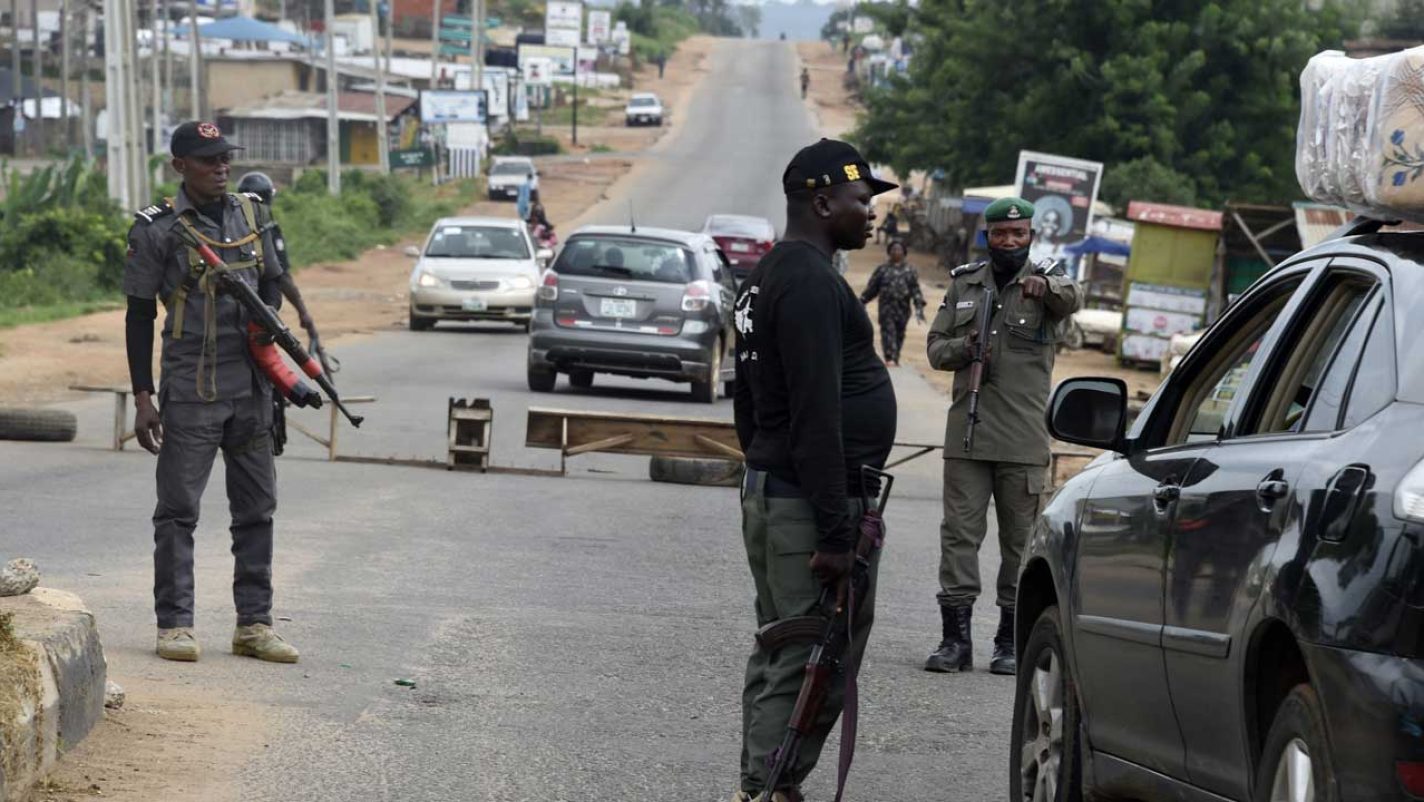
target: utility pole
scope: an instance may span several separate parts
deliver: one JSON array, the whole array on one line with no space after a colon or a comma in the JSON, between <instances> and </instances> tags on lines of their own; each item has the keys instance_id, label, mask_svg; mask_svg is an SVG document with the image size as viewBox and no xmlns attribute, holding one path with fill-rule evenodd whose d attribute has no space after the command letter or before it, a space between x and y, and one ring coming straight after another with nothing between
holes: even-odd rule
<instances>
[{"instance_id":1,"label":"utility pole","mask_svg":"<svg viewBox=\"0 0 1424 802\"><path fill-rule=\"evenodd\" d=\"M157 154L161 152L163 98L159 60L158 38L159 36L160 0L151 0L152 20L151 18L152 33L150 53L151 92L151 145L148 153ZM154 168L153 181L155 186L162 182L163 173L161 164Z\"/></svg>"},{"instance_id":2,"label":"utility pole","mask_svg":"<svg viewBox=\"0 0 1424 802\"><path fill-rule=\"evenodd\" d=\"M18 0L11 0L10 7L11 29L11 69L12 73L11 86L11 101L14 106L16 115L21 115L23 107L22 102L21 64L20 55L20 31L18 13ZM18 139L16 145L16 155L19 155Z\"/></svg>"},{"instance_id":3,"label":"utility pole","mask_svg":"<svg viewBox=\"0 0 1424 802\"><path fill-rule=\"evenodd\" d=\"M328 184L330 195L340 195L340 157L338 91L338 80L334 48L334 0L325 0L325 37L326 59L327 101L327 144Z\"/></svg>"},{"instance_id":4,"label":"utility pole","mask_svg":"<svg viewBox=\"0 0 1424 802\"><path fill-rule=\"evenodd\" d=\"M31 0L31 5L33 40L32 72L35 85L36 103L36 122L38 126L38 138L41 144L41 154L46 149L45 124L42 104L43 98L43 50L40 43L40 33L37 0Z\"/></svg>"},{"instance_id":5,"label":"utility pole","mask_svg":"<svg viewBox=\"0 0 1424 802\"><path fill-rule=\"evenodd\" d=\"M377 0L368 0L373 29L372 34L372 49L373 63L377 76L376 110L379 163L382 173L390 173L389 145L385 97L385 70L381 62L380 45L381 40L380 19Z\"/></svg>"},{"instance_id":6,"label":"utility pole","mask_svg":"<svg viewBox=\"0 0 1424 802\"><path fill-rule=\"evenodd\" d=\"M190 0L189 8L190 26L189 58L190 76L190 110L191 118L195 120L202 118L202 108L200 86L200 51L201 45L197 19L197 0Z\"/></svg>"},{"instance_id":7,"label":"utility pole","mask_svg":"<svg viewBox=\"0 0 1424 802\"><path fill-rule=\"evenodd\" d=\"M164 92L163 105L165 109L172 109L176 117L176 94L174 90L173 67L171 48L173 29L171 14L170 0L161 0L163 12L163 39L162 46L163 68L163 82Z\"/></svg>"},{"instance_id":8,"label":"utility pole","mask_svg":"<svg viewBox=\"0 0 1424 802\"><path fill-rule=\"evenodd\" d=\"M146 149L142 145L143 122L136 65L134 28L135 18L133 0L105 0L105 25L106 89L108 101L108 148L109 160L108 179L110 196L127 208L137 208L148 203L147 173L144 167Z\"/></svg>"},{"instance_id":9,"label":"utility pole","mask_svg":"<svg viewBox=\"0 0 1424 802\"><path fill-rule=\"evenodd\" d=\"M84 149L84 157L87 162L94 157L92 105L90 93L90 74L89 45L93 35L92 24L92 10L89 0L84 0L81 4L82 14L80 58L81 76L80 80L82 141Z\"/></svg>"},{"instance_id":10,"label":"utility pole","mask_svg":"<svg viewBox=\"0 0 1424 802\"><path fill-rule=\"evenodd\" d=\"M431 89L437 89L439 50L440 50L439 37L441 22L442 0L432 0L431 35Z\"/></svg>"},{"instance_id":11,"label":"utility pole","mask_svg":"<svg viewBox=\"0 0 1424 802\"><path fill-rule=\"evenodd\" d=\"M69 0L62 0L59 20L61 52L61 67L62 121L66 153L72 154L74 147L73 125L69 113L69 103L72 96L71 83L70 40L73 32L70 26Z\"/></svg>"},{"instance_id":12,"label":"utility pole","mask_svg":"<svg viewBox=\"0 0 1424 802\"><path fill-rule=\"evenodd\" d=\"M483 0L473 0L475 9L475 16L472 37L471 48L473 63L473 84L472 88L476 91L483 91L483 37L485 6Z\"/></svg>"}]
</instances>

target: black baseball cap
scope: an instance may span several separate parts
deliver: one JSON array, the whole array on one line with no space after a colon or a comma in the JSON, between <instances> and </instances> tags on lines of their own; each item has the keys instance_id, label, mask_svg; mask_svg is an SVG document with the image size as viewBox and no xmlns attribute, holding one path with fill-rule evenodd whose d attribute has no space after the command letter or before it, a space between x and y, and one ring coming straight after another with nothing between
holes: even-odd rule
<instances>
[{"instance_id":1,"label":"black baseball cap","mask_svg":"<svg viewBox=\"0 0 1424 802\"><path fill-rule=\"evenodd\" d=\"M823 138L818 142L803 148L794 155L783 174L783 189L788 194L804 190L822 188L862 180L868 183L874 196L896 189L898 185L874 177L869 165L854 146L842 141Z\"/></svg>"},{"instance_id":2,"label":"black baseball cap","mask_svg":"<svg viewBox=\"0 0 1424 802\"><path fill-rule=\"evenodd\" d=\"M182 124L173 132L170 142L170 152L175 157L206 157L218 155L243 148L226 139L217 125L209 122L191 121Z\"/></svg>"}]
</instances>

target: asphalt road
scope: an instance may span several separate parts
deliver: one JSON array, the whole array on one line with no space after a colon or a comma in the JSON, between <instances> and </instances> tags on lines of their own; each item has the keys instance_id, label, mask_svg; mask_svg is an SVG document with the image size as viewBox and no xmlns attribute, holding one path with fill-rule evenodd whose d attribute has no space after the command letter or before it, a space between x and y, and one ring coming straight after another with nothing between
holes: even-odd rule
<instances>
[{"instance_id":1,"label":"asphalt road","mask_svg":"<svg viewBox=\"0 0 1424 802\"><path fill-rule=\"evenodd\" d=\"M152 655L150 526L154 459L145 453L106 451L112 406L96 400L65 405L80 415L80 438L71 445L0 443L0 556L30 556L44 567L47 584L79 592L97 613L113 675L167 678L269 710L268 746L245 767L241 797L248 800L712 800L728 798L737 780L740 680L754 625L735 491L651 483L644 458L590 455L571 460L569 477L454 473L419 467L325 462L316 444L295 441L281 462L275 579L281 630L304 652L300 666L272 666L223 654L231 622L223 469L214 470L198 535L198 629L208 652L195 666L164 663ZM849 791L851 798L934 802L1004 799L1012 682L985 672L995 617L991 602L982 602L975 623L980 671L958 676L927 675L919 666L939 636L934 598L938 552L939 462L933 455L902 466L891 506L876 625L862 679L861 739ZM730 403L693 404L684 385L600 378L594 389L533 396L524 385L525 337L510 329L441 327L430 333L392 332L343 345L339 387L347 394L377 395L361 431L343 430L342 454L443 460L447 398L489 398L495 407L494 462L506 466L556 468L558 454L523 449L524 411L529 405L731 417ZM591 218L615 222L630 197L649 225L695 226L711 211L745 211L779 219L777 179L788 155L814 135L794 85L794 51L780 43L725 42L677 132ZM918 376L895 370L902 441L937 442L943 435L943 399ZM832 796L834 756L832 750L806 788L815 800ZM990 583L998 560L992 530L982 556ZM393 685L394 678L414 678L414 690Z\"/></svg>"}]
</instances>

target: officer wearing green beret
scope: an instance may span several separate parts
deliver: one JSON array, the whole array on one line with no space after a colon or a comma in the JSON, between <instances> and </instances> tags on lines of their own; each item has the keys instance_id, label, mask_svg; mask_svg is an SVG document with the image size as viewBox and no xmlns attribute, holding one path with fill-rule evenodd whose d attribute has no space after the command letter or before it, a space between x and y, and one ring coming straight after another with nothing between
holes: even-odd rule
<instances>
[{"instance_id":1,"label":"officer wearing green beret","mask_svg":"<svg viewBox=\"0 0 1424 802\"><path fill-rule=\"evenodd\" d=\"M1081 290L1058 263L1029 261L1034 206L1021 198L1003 198L984 211L990 260L958 266L951 273L951 283L928 334L928 358L934 369L956 372L946 426L939 601L943 631L941 644L925 663L925 670L940 672L972 670L971 614L980 590L978 550L986 534L988 505L992 496L997 516L1001 555L997 584L997 605L1002 609L989 670L997 674L1015 674L1014 609L1020 558L1029 530L1040 509L1049 455L1049 439L1044 416L1055 357L1055 346L1071 315L1081 307ZM975 322L989 286L994 287L994 308L972 453L963 452L970 379L971 348L976 342Z\"/></svg>"}]
</instances>

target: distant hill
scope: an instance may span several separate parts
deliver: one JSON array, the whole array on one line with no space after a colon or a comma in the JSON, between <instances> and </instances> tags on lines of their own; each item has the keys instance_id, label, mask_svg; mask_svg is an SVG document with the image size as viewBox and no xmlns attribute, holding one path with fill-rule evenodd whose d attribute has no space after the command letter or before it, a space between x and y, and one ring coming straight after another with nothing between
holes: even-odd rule
<instances>
[{"instance_id":1,"label":"distant hill","mask_svg":"<svg viewBox=\"0 0 1424 802\"><path fill-rule=\"evenodd\" d=\"M761 21L759 33L761 39L778 39L784 32L788 40L799 41L814 41L820 38L821 29L836 8L832 3L816 3L808 0L800 2L790 3L772 1L761 4Z\"/></svg>"}]
</instances>

